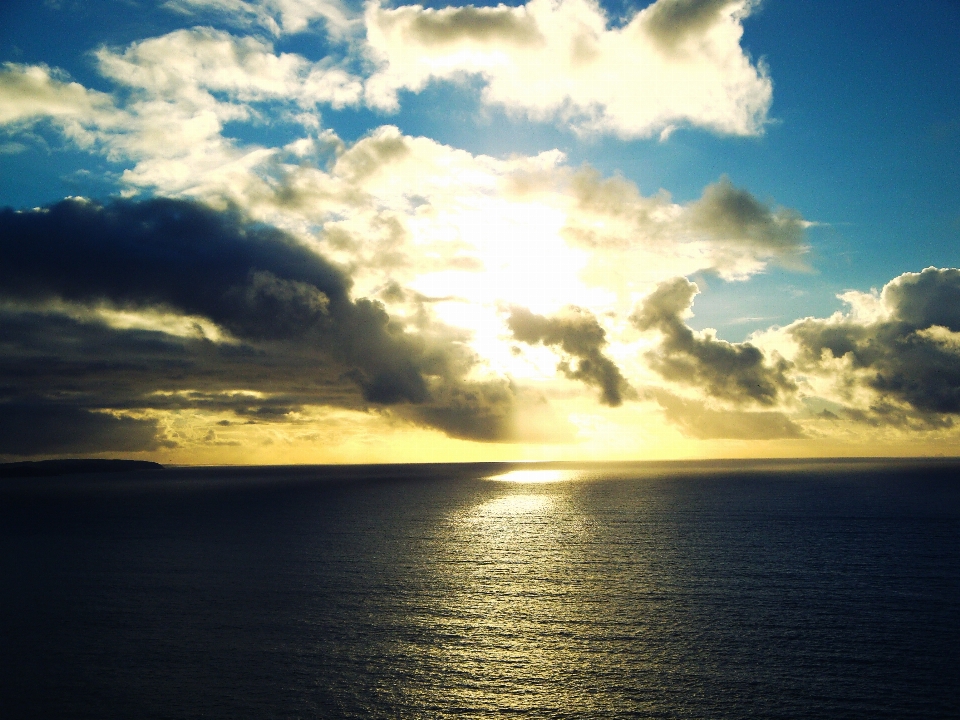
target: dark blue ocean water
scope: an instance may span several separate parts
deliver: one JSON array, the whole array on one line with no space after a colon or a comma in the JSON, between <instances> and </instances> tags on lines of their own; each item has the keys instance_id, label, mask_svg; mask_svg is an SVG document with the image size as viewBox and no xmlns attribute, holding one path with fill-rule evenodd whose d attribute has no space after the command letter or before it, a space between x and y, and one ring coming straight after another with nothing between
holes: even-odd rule
<instances>
[{"instance_id":1,"label":"dark blue ocean water","mask_svg":"<svg viewBox=\"0 0 960 720\"><path fill-rule=\"evenodd\" d=\"M507 466L434 466L168 469L162 472L0 482L0 718L361 718L524 717L537 718L960 718L960 463L827 463L665 464L536 467L496 480Z\"/></svg>"}]
</instances>

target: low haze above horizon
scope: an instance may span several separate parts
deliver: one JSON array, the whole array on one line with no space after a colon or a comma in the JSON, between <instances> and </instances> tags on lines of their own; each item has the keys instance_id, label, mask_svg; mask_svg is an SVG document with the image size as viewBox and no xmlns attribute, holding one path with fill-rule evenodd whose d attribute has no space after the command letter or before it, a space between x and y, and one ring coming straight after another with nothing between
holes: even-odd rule
<instances>
[{"instance_id":1,"label":"low haze above horizon","mask_svg":"<svg viewBox=\"0 0 960 720\"><path fill-rule=\"evenodd\" d=\"M665 0L638 3L543 0L507 5L409 5L331 0L7 1L0 10L0 459L10 461L66 456L113 456L173 463L342 463L510 460L633 460L681 458L960 455L960 74L960 2Z\"/></svg>"}]
</instances>

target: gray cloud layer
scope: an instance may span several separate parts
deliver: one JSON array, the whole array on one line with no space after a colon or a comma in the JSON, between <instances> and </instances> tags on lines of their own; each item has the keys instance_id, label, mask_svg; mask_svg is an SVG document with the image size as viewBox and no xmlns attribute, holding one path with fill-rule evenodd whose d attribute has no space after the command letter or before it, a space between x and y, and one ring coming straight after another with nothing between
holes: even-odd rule
<instances>
[{"instance_id":1,"label":"gray cloud layer","mask_svg":"<svg viewBox=\"0 0 960 720\"><path fill-rule=\"evenodd\" d=\"M75 406L34 400L30 402L13 402L0 405L0 454L21 455L25 456L49 453L83 453L92 451L119 452L155 450L170 442L160 439L158 423L154 420L120 417Z\"/></svg>"},{"instance_id":2,"label":"gray cloud layer","mask_svg":"<svg viewBox=\"0 0 960 720\"><path fill-rule=\"evenodd\" d=\"M714 397L737 403L752 402L771 406L783 395L793 393L797 386L785 375L790 365L781 358L768 365L761 350L749 343L729 343L708 335L698 336L682 320L698 291L697 285L681 277L658 285L630 319L640 331L658 330L663 337L660 347L647 355L653 368L666 379L700 388Z\"/></svg>"},{"instance_id":3,"label":"gray cloud layer","mask_svg":"<svg viewBox=\"0 0 960 720\"><path fill-rule=\"evenodd\" d=\"M235 212L221 213L187 201L155 199L143 202L116 201L108 205L69 200L35 211L0 210L0 413L3 427L45 414L67 423L84 420L89 431L68 448L87 443L90 451L126 448L153 449L161 442L144 422L95 412L164 409L170 406L219 407L247 417L279 417L307 403L362 408L369 404L396 406L398 413L415 422L436 427L453 436L484 440L512 439L515 399L512 387L504 383L465 381L476 360L451 333L438 326L411 332L390 318L379 302L349 298L350 280L342 271L274 228L248 222ZM111 327L96 310L104 308L137 312L150 311L204 319L227 332L230 342L208 340L199 326L195 336L184 337L162 331ZM2 451L29 453L63 450L44 429L49 423L33 422L36 432ZM274 400L260 404L238 390L267 394Z\"/></svg>"},{"instance_id":4,"label":"gray cloud layer","mask_svg":"<svg viewBox=\"0 0 960 720\"><path fill-rule=\"evenodd\" d=\"M592 314L579 308L569 308L565 313L551 317L536 314L525 308L513 307L507 323L516 340L533 345L541 342L544 346L556 347L571 358L562 360L557 368L567 377L600 388L602 403L615 407L621 405L624 399L634 396L634 392L614 362L603 354L602 349L607 342L604 330ZM570 361L576 359L575 365Z\"/></svg>"},{"instance_id":5,"label":"gray cloud layer","mask_svg":"<svg viewBox=\"0 0 960 720\"><path fill-rule=\"evenodd\" d=\"M663 409L667 420L678 427L685 436L704 439L768 440L775 439L797 439L804 436L800 427L781 412L765 411L719 410L708 408L698 401L678 397L665 391L651 391L653 397Z\"/></svg>"}]
</instances>

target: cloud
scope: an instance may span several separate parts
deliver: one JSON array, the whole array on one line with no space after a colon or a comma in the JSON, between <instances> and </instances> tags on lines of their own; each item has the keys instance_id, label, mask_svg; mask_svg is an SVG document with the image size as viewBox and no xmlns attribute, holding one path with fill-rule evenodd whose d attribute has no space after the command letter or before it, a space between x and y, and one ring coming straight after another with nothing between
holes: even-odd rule
<instances>
[{"instance_id":1,"label":"cloud","mask_svg":"<svg viewBox=\"0 0 960 720\"><path fill-rule=\"evenodd\" d=\"M0 92L7 97L5 123L17 129L45 120L125 167L120 178L125 194L147 193L196 199L222 209L235 204L251 217L280 227L307 242L319 240L326 255L346 265L368 295L392 280L426 295L453 296L453 287L468 299L493 305L503 299L549 314L566 304L593 306L601 288L625 301L665 278L713 268L727 279L745 279L773 262L795 266L806 249L802 236L806 224L796 212L765 205L724 179L706 189L700 201L679 206L664 192L645 198L624 178L603 178L589 168L569 169L559 151L502 160L464 152L384 126L348 145L330 131L320 131L319 108L355 106L363 101L364 83L340 62L309 62L298 54L277 52L268 41L200 27L135 42L124 48L100 47L94 54L99 71L117 90L111 95L90 91L44 67L8 66L0 74ZM565 18L595 19L601 38L625 33L631 26L608 31L600 9L577 0L553 6L537 1L518 8L448 8L432 12L412 5L391 12L370 6L368 13L383 13L416 39L409 47L451 48L465 43L501 44L545 52L566 31ZM231 137L233 125L301 124L308 134L281 147L264 147ZM226 12L320 12L311 2L246 3L232 0L196 1L194 10L217 7ZM701 28L738 22L749 7L732 3ZM491 297L478 278L498 269L508 296ZM546 251L556 260L553 272L530 275L527 266ZM530 67L549 68L540 56ZM647 34L646 19L634 29Z\"/></svg>"},{"instance_id":2,"label":"cloud","mask_svg":"<svg viewBox=\"0 0 960 720\"><path fill-rule=\"evenodd\" d=\"M692 230L701 232L717 241L721 246L750 247L761 257L776 257L799 265L798 258L807 249L804 243L804 231L810 225L794 210L779 208L774 209L760 202L745 189L735 187L725 175L716 183L705 188L701 198L688 207L688 221Z\"/></svg>"},{"instance_id":3,"label":"cloud","mask_svg":"<svg viewBox=\"0 0 960 720\"><path fill-rule=\"evenodd\" d=\"M628 313L637 294L645 293L665 278L713 269L728 279L744 279L773 263L796 266L805 251L802 222L782 233L777 211L723 181L706 188L702 199L681 206L664 193L645 198L633 183L617 176L605 178L590 168L571 169L557 150L530 157L495 158L468 153L425 138L405 136L396 127L384 126L348 145L332 134L300 140L285 148L249 152L240 160L179 172L177 163L160 160L141 163L125 177L163 194L188 194L215 205L235 204L255 218L281 226L349 268L363 295L375 295L392 282L425 296L454 298L487 306L493 318L499 301L551 315L569 304ZM736 214L737 203L715 201L715 187L751 205L756 214L746 220ZM490 272L497 272L497 283L487 281ZM544 256L552 258L548 269L541 263Z\"/></svg>"},{"instance_id":4,"label":"cloud","mask_svg":"<svg viewBox=\"0 0 960 720\"><path fill-rule=\"evenodd\" d=\"M275 156L276 150L244 144L223 135L225 123L273 123L296 122L315 129L319 127L318 104L339 108L359 102L362 87L358 79L340 67L325 60L314 64L293 53L275 53L270 44L255 38L239 38L210 28L193 28L134 43L121 52L103 46L95 53L100 73L115 83L125 97L122 107L122 124L100 128L100 140L112 160L132 160L136 164L123 172L122 181L130 187L159 189L168 194L201 195L198 189L214 181L221 185L250 182L253 169Z\"/></svg>"},{"instance_id":5,"label":"cloud","mask_svg":"<svg viewBox=\"0 0 960 720\"><path fill-rule=\"evenodd\" d=\"M447 384L436 389L431 398L422 403L398 407L396 413L420 424L439 428L452 437L489 442L497 442L522 439L528 441L554 441L550 435L538 436L534 428L526 428L517 422L517 391L509 382L501 380L462 386Z\"/></svg>"},{"instance_id":6,"label":"cloud","mask_svg":"<svg viewBox=\"0 0 960 720\"><path fill-rule=\"evenodd\" d=\"M745 189L736 188L726 176L706 187L698 200L682 205L674 202L665 191L649 197L642 196L632 182L617 176L605 178L591 168L585 166L566 178L567 190L575 202L575 212L571 212L564 229L565 235L572 244L596 251L588 273L609 283L619 279L623 287L635 291L647 291L636 282L642 278L653 284L671 276L686 275L711 268L727 280L743 280L773 263L794 269L805 268L803 258L808 250L804 232L809 225L795 210L772 207L759 201Z\"/></svg>"},{"instance_id":7,"label":"cloud","mask_svg":"<svg viewBox=\"0 0 960 720\"><path fill-rule=\"evenodd\" d=\"M699 439L727 439L750 440L795 439L805 437L802 429L784 413L771 411L718 410L709 408L699 401L679 397L663 390L648 391L663 409L667 420L678 427L684 435Z\"/></svg>"},{"instance_id":8,"label":"cloud","mask_svg":"<svg viewBox=\"0 0 960 720\"><path fill-rule=\"evenodd\" d=\"M31 66L5 62L0 68L0 125L26 126L39 121L52 121L58 124L70 139L82 146L89 146L96 138L96 129L115 126L118 118L111 96L85 88L80 84L66 80L62 74L44 65Z\"/></svg>"},{"instance_id":9,"label":"cloud","mask_svg":"<svg viewBox=\"0 0 960 720\"><path fill-rule=\"evenodd\" d=\"M953 268L940 269L929 267L919 273L904 273L886 285L881 293L882 304L890 310L890 320L902 322L905 326L918 329L927 329L935 327L945 328L953 333L960 332L960 270Z\"/></svg>"},{"instance_id":10,"label":"cloud","mask_svg":"<svg viewBox=\"0 0 960 720\"><path fill-rule=\"evenodd\" d=\"M742 19L749 14L751 2L696 3L661 0L637 14L625 27L608 29L604 11L588 0L533 0L523 7L448 7L434 10L415 5L389 9L370 3L362 18L337 0L170 0L165 7L190 15L214 15L244 29L259 25L275 36L303 31L322 18L331 37L348 41L339 58L313 62L293 53L276 53L270 43L255 37L240 38L208 27L196 27L133 43L123 51L102 47L94 53L103 74L118 83L169 104L176 98L181 121L211 112L218 122L252 117L248 104L270 100L294 103L309 110L317 103L343 108L365 102L375 109L396 110L399 90L421 91L432 79L458 80L475 73L485 80L484 100L539 120L559 120L585 132L610 132L625 137L644 137L689 125L727 134L750 135L762 132L773 91L762 67L752 64L739 45ZM20 96L0 114L0 122L12 122L12 115L66 119L111 108L111 98L51 76L48 68L7 65L6 89L0 83L0 96ZM162 109L140 97L125 109L142 122ZM366 81L345 69L362 55L375 67ZM644 68L623 83L622 67ZM227 94L228 102L218 102L214 95Z\"/></svg>"},{"instance_id":11,"label":"cloud","mask_svg":"<svg viewBox=\"0 0 960 720\"><path fill-rule=\"evenodd\" d=\"M803 235L806 224L795 212L770 208L724 179L706 188L702 199L681 206L663 192L645 198L633 183L618 176L605 178L591 168L569 168L562 153L551 151L536 156L501 159L467 153L424 138L403 135L397 128L385 125L343 149L324 169L298 158L280 159L251 168L245 182L219 182L215 178L198 193L212 201L222 195L270 222L289 223L289 229L324 227L325 252L360 271L361 267L380 275L379 286L393 279L405 284L430 276L417 290L426 295L463 297L486 302L504 301L551 314L565 305L594 306L598 288L617 294L629 309L631 295L645 293L665 278L713 269L727 279L744 279L774 263L798 267L807 248ZM481 282L485 272L498 271L496 286ZM753 209L753 216L740 212L730 196ZM551 257L549 270L541 263L544 256Z\"/></svg>"},{"instance_id":12,"label":"cloud","mask_svg":"<svg viewBox=\"0 0 960 720\"><path fill-rule=\"evenodd\" d=\"M371 402L423 401L429 393L417 362L419 349L406 341L400 328L393 327L380 305L364 299L353 302L348 298L349 280L338 269L276 230L246 226L236 214L222 214L182 201L156 199L139 203L119 200L108 207L81 201L64 201L39 212L16 213L8 210L0 213L3 236L0 294L14 300L38 302L54 298L87 306L101 304L137 308L161 307L177 313L205 317L240 340L306 343L346 366Z\"/></svg>"},{"instance_id":13,"label":"cloud","mask_svg":"<svg viewBox=\"0 0 960 720\"><path fill-rule=\"evenodd\" d=\"M384 17L384 23L391 26L403 25L407 34L416 42L428 46L454 45L462 41L487 42L502 41L519 46L543 45L544 39L537 27L535 19L522 8L512 8L502 5L495 7L476 7L469 5L461 7L449 7L436 10L426 10L418 6L401 7L391 14Z\"/></svg>"},{"instance_id":14,"label":"cloud","mask_svg":"<svg viewBox=\"0 0 960 720\"><path fill-rule=\"evenodd\" d=\"M519 7L425 9L420 4L387 9L374 2L368 5L365 17L368 51L380 67L366 82L366 98L374 107L396 110L398 90L421 91L431 80L456 80L476 74L484 80L483 100L538 120L558 120L583 131L613 133L623 137L646 137L686 125L700 127L724 134L753 135L762 132L773 90L762 66L752 64L739 45L742 32L741 22L752 8L749 2L708 3L661 0L640 12L622 28L608 28L608 17L599 6L587 0L534 0Z\"/></svg>"},{"instance_id":15,"label":"cloud","mask_svg":"<svg viewBox=\"0 0 960 720\"><path fill-rule=\"evenodd\" d=\"M197 194L197 186L250 182L251 169L271 159L278 151L254 145L247 146L222 134L226 123L295 123L319 130L318 104L338 108L359 103L363 89L359 79L329 60L313 63L294 53L275 53L270 44L256 38L238 38L210 28L193 28L134 43L122 51L101 47L94 53L100 73L118 88L115 96L92 91L43 66L4 65L0 75L0 124L22 129L39 122L50 122L81 147L98 147L111 161L135 164L123 172L122 181L129 187L162 189L168 194ZM265 115L265 103L273 105Z\"/></svg>"},{"instance_id":16,"label":"cloud","mask_svg":"<svg viewBox=\"0 0 960 720\"><path fill-rule=\"evenodd\" d=\"M46 208L23 212L0 210L0 286L3 378L0 388L0 412L19 413L27 402L57 408L64 418L79 418L78 411L151 412L174 406L214 407L249 415L283 415L310 404L363 408L395 406L398 415L459 437L505 441L523 435L515 420L518 392L500 379L478 376L478 359L462 345L466 334L425 318L415 328L393 319L377 301L350 297L351 280L344 272L277 229L244 220L236 211L221 212L183 200L158 199L143 201L118 200L106 205L70 199ZM198 324L194 336L137 328L111 327L108 320L120 311L162 313L203 319L219 328L223 338L214 341ZM79 307L71 316L57 308Z\"/></svg>"},{"instance_id":17,"label":"cloud","mask_svg":"<svg viewBox=\"0 0 960 720\"><path fill-rule=\"evenodd\" d=\"M713 268L727 279L745 279L773 262L795 266L806 249L802 236L806 224L795 211L770 208L724 179L706 189L700 201L685 205L673 203L665 192L645 198L624 178L603 178L589 168L569 169L559 151L502 160L459 151L424 138L407 137L391 126L380 127L348 146L330 131L319 131L318 106L340 107L361 102L361 80L330 62L312 63L293 53L278 53L263 39L241 38L209 28L193 28L134 43L121 50L102 47L95 52L99 70L118 90L112 97L55 78L53 71L19 66L0 75L9 87L28 86L35 103L23 105L9 124L51 121L114 161L131 164L120 176L127 193L146 192L197 199L222 208L234 203L250 215L306 238L322 233L330 242L325 251L357 272L377 271L379 285L392 280L410 283L413 267L424 273L499 267L510 238L520 237L561 261L554 288L534 288L520 266L512 290L528 287L529 294L508 300L534 308L534 296L553 299L551 312L568 303L587 305L584 291L558 300L577 285L610 287L625 298L665 278ZM503 34L505 25L514 22L517 43L533 28L529 9L484 8L417 15L420 30L441 45L463 34L485 38ZM226 136L227 123L302 123L310 133L281 147L263 147ZM417 289L428 294L449 295L449 290ZM510 260L518 267L530 253ZM496 224L495 232L472 231ZM404 278L382 276L406 271Z\"/></svg>"},{"instance_id":18,"label":"cloud","mask_svg":"<svg viewBox=\"0 0 960 720\"><path fill-rule=\"evenodd\" d=\"M550 314L569 304L592 307L597 301L596 287L616 294L628 309L637 293L645 293L665 278L712 269L731 281L745 279L774 263L798 268L807 249L804 236L806 224L795 211L771 208L725 179L707 187L699 200L681 205L664 193L643 197L634 183L618 176L604 178L592 168L570 168L559 151L501 159L468 153L425 138L405 136L395 127L384 125L350 145L338 145L338 154L323 167L309 157L284 157L279 151L238 176L214 177L190 190L213 203L224 196L261 218L307 234L322 226L326 252L357 270L366 269L378 275L377 285L393 280L406 284L429 275L433 279L415 289L430 296L458 296L489 302L502 300ZM485 272L498 270L497 285L480 284ZM549 270L541 262L544 256L551 257ZM161 186L167 192L177 189L177 184ZM450 281L440 285L441 273Z\"/></svg>"},{"instance_id":19,"label":"cloud","mask_svg":"<svg viewBox=\"0 0 960 720\"><path fill-rule=\"evenodd\" d=\"M548 416L542 400L501 376L513 370L498 308L513 305L550 322L570 315L568 304L624 315L639 294L664 278L711 268L729 279L743 279L774 262L789 265L802 255L804 222L797 213L763 203L723 178L692 203L675 204L665 191L645 198L634 184L618 176L604 178L591 168L570 169L560 151L503 159L475 155L384 126L348 145L330 131L304 136L278 149L248 145L224 135L226 123L264 121L265 103L281 102L285 113L315 114L315 105L341 101L310 86L310 77L340 78L338 66L309 63L295 55L278 53L266 42L201 28L96 52L100 70L118 89L103 123L93 114L87 129L109 159L134 163L122 176L128 189L198 199L223 211L219 218L243 217L280 227L348 280L346 291L240 256L240 271L214 302L197 303L158 282L155 299L125 296L116 289L74 297L58 286L46 294L12 299L75 320L74 335L99 323L110 338L90 342L130 345L128 358L139 358L126 391L97 396L90 409L144 414L194 409L286 423L312 405L389 408L393 416L471 439L549 441L569 432ZM566 376L599 388L603 403L616 406L635 392L604 348L609 339L591 311L563 332L602 335L573 350L544 336L533 341L566 354L559 368ZM469 35L477 43L511 32L514 44L538 46L542 27L519 15L476 11L434 14L419 24L420 41L441 47ZM63 377L54 372L32 388L44 398L43 387L61 388ZM158 381L149 357L178 369ZM355 93L342 102L360 102L353 76L335 87ZM97 382L117 385L115 376L107 369L96 371ZM76 361L108 369L106 357L84 358ZM44 368L58 367L48 361L63 349L43 355ZM256 224L237 220L244 234ZM388 309L362 296L383 298ZM135 319L134 325L119 324L125 314ZM231 240L220 251L235 254ZM238 391L260 393L253 401ZM97 210L108 217L116 205Z\"/></svg>"},{"instance_id":20,"label":"cloud","mask_svg":"<svg viewBox=\"0 0 960 720\"><path fill-rule=\"evenodd\" d=\"M162 36L133 43L121 52L101 47L95 54L101 74L123 86L140 91L148 97L191 102L198 106L217 106L211 93L221 93L240 103L253 103L274 100L293 101L307 109L321 102L339 108L358 103L362 89L359 79L329 61L313 63L294 53L275 53L272 44L253 37L238 37L209 27L175 31Z\"/></svg>"},{"instance_id":21,"label":"cloud","mask_svg":"<svg viewBox=\"0 0 960 720\"><path fill-rule=\"evenodd\" d=\"M795 343L797 367L812 375L828 376L839 398L863 411L868 404L871 417L898 425L910 421L909 415L937 425L939 416L960 414L960 269L939 269L931 267L919 273L906 273L890 281L879 294L851 292L839 296L851 306L851 312L824 319L808 318L796 321L782 330L782 335Z\"/></svg>"},{"instance_id":22,"label":"cloud","mask_svg":"<svg viewBox=\"0 0 960 720\"><path fill-rule=\"evenodd\" d=\"M306 404L325 404L361 410L365 406L358 385L344 375L345 369L307 343L212 341L199 331L192 335L173 335L160 330L114 327L96 312L97 308L85 308L87 316L71 315L36 304L11 305L8 301L0 312L2 332L0 363L4 380L0 385L0 396L6 402L45 398L47 403L81 404L83 408L130 412L192 408L262 418L276 417L279 407L293 413Z\"/></svg>"},{"instance_id":23,"label":"cloud","mask_svg":"<svg viewBox=\"0 0 960 720\"><path fill-rule=\"evenodd\" d=\"M725 12L733 8L744 15L748 14L752 3L735 2L737 0L661 0L651 5L644 18L644 25L649 35L666 50L675 51L690 39L702 34L721 21Z\"/></svg>"},{"instance_id":24,"label":"cloud","mask_svg":"<svg viewBox=\"0 0 960 720\"><path fill-rule=\"evenodd\" d=\"M348 34L359 19L339 0L261 0L257 2L246 0L169 0L163 5L169 9L192 15L199 13L213 13L242 27L259 26L274 35L299 33L307 30L312 22L320 19L324 20L328 32L335 37L342 37Z\"/></svg>"},{"instance_id":25,"label":"cloud","mask_svg":"<svg viewBox=\"0 0 960 720\"><path fill-rule=\"evenodd\" d=\"M591 313L576 307L567 308L562 314L550 317L535 314L523 307L511 307L507 324L516 340L532 345L540 343L546 346L558 348L569 357L559 364L558 369L567 377L601 389L601 403L614 407L621 405L625 398L635 397L635 393L614 362L603 354L602 349L607 343L605 331ZM572 359L577 361L574 366Z\"/></svg>"},{"instance_id":26,"label":"cloud","mask_svg":"<svg viewBox=\"0 0 960 720\"><path fill-rule=\"evenodd\" d=\"M164 446L171 447L173 443L163 438L156 420L117 416L101 412L93 412L83 408L38 400L34 402L17 402L0 404L0 455L15 455L26 456L57 453L64 454L99 452L139 452L156 450Z\"/></svg>"},{"instance_id":27,"label":"cloud","mask_svg":"<svg viewBox=\"0 0 960 720\"><path fill-rule=\"evenodd\" d=\"M206 317L242 338L282 337L305 331L330 315L334 307L348 308L348 279L327 262L273 229L247 228L236 214L218 214L188 202L158 199L143 202L117 201L107 207L88 201L66 200L37 212L0 211L0 225L3 229L1 293L7 297L34 301L53 298L88 304L105 301L121 306L161 306Z\"/></svg>"},{"instance_id":28,"label":"cloud","mask_svg":"<svg viewBox=\"0 0 960 720\"><path fill-rule=\"evenodd\" d=\"M698 290L697 285L681 277L661 284L646 299L630 319L640 331L658 330L662 336L661 346L647 354L651 367L666 379L697 388L716 398L737 403L751 402L770 406L797 390L797 386L787 375L791 365L779 356L769 363L761 350L750 343L731 343L716 339L710 332L696 333L684 323L682 317L687 313Z\"/></svg>"}]
</instances>

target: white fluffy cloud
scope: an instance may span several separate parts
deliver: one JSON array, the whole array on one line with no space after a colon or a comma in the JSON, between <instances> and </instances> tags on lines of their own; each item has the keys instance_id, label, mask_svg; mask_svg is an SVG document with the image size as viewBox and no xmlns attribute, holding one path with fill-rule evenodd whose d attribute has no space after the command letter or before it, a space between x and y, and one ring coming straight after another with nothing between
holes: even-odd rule
<instances>
[{"instance_id":1,"label":"white fluffy cloud","mask_svg":"<svg viewBox=\"0 0 960 720\"><path fill-rule=\"evenodd\" d=\"M575 211L569 214L563 233L572 246L594 250L586 275L617 289L621 295L645 294L654 285L669 277L689 275L702 270L714 270L727 280L742 280L762 271L771 263L801 268L806 251L805 230L811 224L792 209L765 205L744 189L735 187L726 176L705 188L701 198L685 205L675 203L665 190L653 196L642 196L634 184L621 177L604 178L588 167L559 173L565 191L574 203ZM555 178L529 177L521 180L521 188L530 193L546 182L557 182Z\"/></svg>"},{"instance_id":2,"label":"white fluffy cloud","mask_svg":"<svg viewBox=\"0 0 960 720\"><path fill-rule=\"evenodd\" d=\"M276 152L256 145L243 145L223 134L225 122L264 122L281 118L315 128L320 126L319 106L338 108L359 103L363 94L361 81L331 61L312 63L293 53L275 53L271 44L255 38L243 38L208 28L193 28L131 44L121 51L102 47L94 53L100 72L120 90L116 96L90 90L47 67L6 64L0 71L0 125L23 127L43 121L51 123L79 145L100 147L112 160L135 163L122 177L129 189L150 188L173 194L199 194L205 185L244 182L251 170Z\"/></svg>"},{"instance_id":3,"label":"white fluffy cloud","mask_svg":"<svg viewBox=\"0 0 960 720\"><path fill-rule=\"evenodd\" d=\"M240 27L262 27L275 36L303 31L320 19L331 38L347 41L348 54L365 55L377 68L364 84L365 103L379 110L396 111L399 107L398 91L420 92L432 80L461 80L475 74L483 78L483 100L539 121L559 121L580 131L612 133L625 137L668 136L676 127L695 126L723 134L750 135L761 133L772 98L772 85L762 64L754 62L741 48L742 22L752 9L752 0L659 0L641 11L622 27L615 27L602 8L590 0L533 0L522 6L477 7L470 5L430 9L415 4L390 9L370 2L362 16L338 0L169 0L165 6L202 19L212 14Z\"/></svg>"},{"instance_id":4,"label":"white fluffy cloud","mask_svg":"<svg viewBox=\"0 0 960 720\"><path fill-rule=\"evenodd\" d=\"M301 56L290 53L275 54L271 44L252 37L236 37L224 32L206 28L176 31L160 37L134 43L121 53L102 48L95 53L102 73L120 85L137 90L150 97L193 101L199 104L209 101L212 93L223 93L232 100L247 103L280 100L294 102L308 109L319 103L338 108L358 103L362 87L359 80L331 62L311 63Z\"/></svg>"},{"instance_id":5,"label":"white fluffy cloud","mask_svg":"<svg viewBox=\"0 0 960 720\"><path fill-rule=\"evenodd\" d=\"M84 88L44 66L4 65L0 72L0 124L20 127L43 121L51 122L81 146L98 145L112 160L136 163L122 177L130 188L155 188L171 194L188 194L217 177L220 184L245 175L273 152L259 146L244 146L223 135L224 124L231 121L262 122L264 113L317 128L320 124L318 105L338 108L359 103L363 89L359 79L330 62L311 63L296 54L275 53L270 44L254 38L240 38L208 28L194 28L134 43L120 52L103 46L94 53L101 73L121 91L116 97Z\"/></svg>"},{"instance_id":6,"label":"white fluffy cloud","mask_svg":"<svg viewBox=\"0 0 960 720\"><path fill-rule=\"evenodd\" d=\"M666 136L677 126L691 125L726 134L747 135L761 133L772 96L772 85L762 65L754 64L741 47L742 21L752 7L746 0L660 0L639 13L623 27L609 27L605 12L591 0L535 0L516 8L501 5L492 8L452 7L435 10L416 5L389 9L370 3L365 16L369 52L381 67L366 84L367 101L377 107L396 109L398 90L420 91L433 79L454 79L477 73L485 80L484 100L539 120L558 118L582 130L614 133L624 137Z\"/></svg>"},{"instance_id":7,"label":"white fluffy cloud","mask_svg":"<svg viewBox=\"0 0 960 720\"><path fill-rule=\"evenodd\" d=\"M132 187L153 187L169 193L196 193L195 189L216 176L221 181L242 176L272 153L257 146L242 147L222 134L223 124L230 121L254 121L262 118L262 103L271 102L270 114L319 126L318 104L338 108L358 102L362 88L358 79L331 63L310 63L300 56L287 53L275 54L270 44L253 38L237 38L227 33L206 28L194 28L135 43L121 52L102 48L95 53L102 73L131 94L125 107L127 132L110 134L107 143L115 157L136 160L136 166L124 173L123 180Z\"/></svg>"},{"instance_id":8,"label":"white fluffy cloud","mask_svg":"<svg viewBox=\"0 0 960 720\"><path fill-rule=\"evenodd\" d=\"M69 138L82 146L88 146L96 140L98 130L115 127L121 118L117 113L110 95L88 89L44 65L29 66L5 62L0 68L0 125L11 127L24 127L39 121L49 121L58 125Z\"/></svg>"},{"instance_id":9,"label":"white fluffy cloud","mask_svg":"<svg viewBox=\"0 0 960 720\"><path fill-rule=\"evenodd\" d=\"M365 81L331 59L313 63L294 53L277 53L268 41L207 28L180 30L118 49L102 47L94 53L101 74L116 85L117 95L93 91L44 66L6 65L0 72L0 124L20 127L47 120L81 146L100 146L112 160L135 163L122 176L127 186L172 194L209 195L213 186L229 187L235 196L262 194L262 184L285 190L289 179L274 177L284 151L236 142L223 134L225 123L295 121L313 130L315 135L287 148L285 155L311 153L310 147L336 148L338 139L320 133L320 107L336 109L368 102L389 107L399 86L418 90L431 77L455 75L468 68L463 58L495 58L496 73L488 73L487 97L543 117L561 114L583 126L635 135L666 129L674 122L690 122L725 132L757 132L769 97L769 82L743 59L767 99L752 105L722 91L723 102L708 99L713 91L687 81L711 75L698 66L730 36L730 56L743 57L738 44L740 19L750 7L737 2L680 3L681 12L663 0L638 14L625 28L608 30L601 10L580 0L555 4L537 0L518 8L451 8L431 12L414 5L391 11L370 5L367 14L369 48L386 61L379 71ZM612 213L581 205L573 216L549 201L537 226L562 226L567 240L603 237L604 253L591 252L595 273L606 274L603 256L616 265L635 258L614 257L615 237L620 231L643 237L685 234L682 246L660 243L660 259L652 259L650 282L712 266L727 277L747 277L772 260L784 262L799 247L800 219L747 202L753 216L730 220L734 189L721 183L687 212L663 198L627 198L635 206ZM306 2L249 3L227 0L188 0L194 5L234 12L272 12L291 28L322 7ZM633 82L612 84L602 79L628 60L615 54L624 48L661 58L644 66ZM445 70L412 76L406 70L422 66L419 56L439 58ZM692 99L728 116L723 121L680 106ZM569 168L553 168L551 184L574 184ZM573 53L565 65L552 57L561 46ZM737 74L718 66L713 74L727 82ZM670 78L682 66L691 78ZM732 102L747 113L728 113ZM623 279L621 290L631 286L631 279ZM604 193L616 182L605 181ZM639 242L649 252L653 243Z\"/></svg>"}]
</instances>

